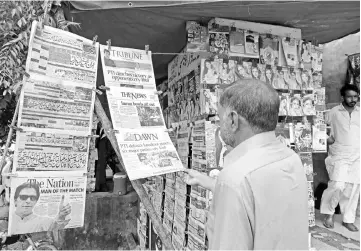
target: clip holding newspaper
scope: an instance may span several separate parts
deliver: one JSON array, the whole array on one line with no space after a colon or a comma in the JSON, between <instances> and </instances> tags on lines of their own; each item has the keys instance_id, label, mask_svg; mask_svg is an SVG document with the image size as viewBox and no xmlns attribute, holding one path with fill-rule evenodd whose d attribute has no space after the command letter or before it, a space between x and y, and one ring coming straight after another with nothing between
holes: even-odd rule
<instances>
[{"instance_id":1,"label":"clip holding newspaper","mask_svg":"<svg viewBox=\"0 0 361 251\"><path fill-rule=\"evenodd\" d=\"M106 46L100 45L102 65L105 84L109 89L107 95L111 117L114 129L121 133L116 134L117 141L127 174L130 180L134 180L173 172L180 171L184 168L177 152L167 132L163 116L158 97L155 92L156 87L151 56L151 53L140 50L116 47L112 46L110 51Z\"/></svg>"}]
</instances>

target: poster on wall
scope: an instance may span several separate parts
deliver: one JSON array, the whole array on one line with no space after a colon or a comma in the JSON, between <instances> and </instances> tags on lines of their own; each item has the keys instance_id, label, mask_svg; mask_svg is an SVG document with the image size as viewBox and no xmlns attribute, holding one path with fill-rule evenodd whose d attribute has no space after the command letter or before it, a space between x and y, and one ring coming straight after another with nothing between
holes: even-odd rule
<instances>
[{"instance_id":1,"label":"poster on wall","mask_svg":"<svg viewBox=\"0 0 361 251\"><path fill-rule=\"evenodd\" d=\"M45 129L48 132L64 134L70 132L76 135L86 136L90 135L92 125L92 121L94 106L95 94L89 85L82 83L58 80L43 76L33 74L30 78L24 80L24 87L21 94L19 112L18 127L26 127L27 130L38 132L44 132Z\"/></svg>"},{"instance_id":2,"label":"poster on wall","mask_svg":"<svg viewBox=\"0 0 361 251\"><path fill-rule=\"evenodd\" d=\"M107 93L108 103L114 129L119 130L126 128L154 128L165 127L165 124L161 108L157 94L151 90L132 89L121 87L111 87L112 91Z\"/></svg>"},{"instance_id":3,"label":"poster on wall","mask_svg":"<svg viewBox=\"0 0 361 251\"><path fill-rule=\"evenodd\" d=\"M49 231L80 227L84 226L85 196L86 198L86 177L47 177L41 178L32 176L30 177L13 177L11 181L11 186L9 224L8 233L11 235Z\"/></svg>"},{"instance_id":4,"label":"poster on wall","mask_svg":"<svg viewBox=\"0 0 361 251\"><path fill-rule=\"evenodd\" d=\"M100 52L105 83L106 87L124 87L140 89L149 89L156 90L156 85L151 55L151 52L145 53L147 51L128 48L124 48L111 46L110 51L108 46L100 45Z\"/></svg>"},{"instance_id":5,"label":"poster on wall","mask_svg":"<svg viewBox=\"0 0 361 251\"><path fill-rule=\"evenodd\" d=\"M118 144L124 163L124 165L130 180L133 180L179 171L183 169L182 163L173 144L170 139L168 133L162 128L157 129L123 129L120 133L116 134Z\"/></svg>"},{"instance_id":6,"label":"poster on wall","mask_svg":"<svg viewBox=\"0 0 361 251\"><path fill-rule=\"evenodd\" d=\"M38 26L38 22L34 21L32 24L29 46L29 51L26 64L26 71L31 74L34 73L42 76L46 76L58 79L70 81L74 83L85 83L95 88L96 82L98 59L99 43L93 44L93 41L66 31L48 26L46 26L42 29Z\"/></svg>"},{"instance_id":7,"label":"poster on wall","mask_svg":"<svg viewBox=\"0 0 361 251\"><path fill-rule=\"evenodd\" d=\"M89 142L90 138L84 137L73 136L66 134L55 134L35 132L17 132L16 139L16 147L14 157L14 163L13 172L26 171L80 171L84 172L87 170Z\"/></svg>"}]
</instances>

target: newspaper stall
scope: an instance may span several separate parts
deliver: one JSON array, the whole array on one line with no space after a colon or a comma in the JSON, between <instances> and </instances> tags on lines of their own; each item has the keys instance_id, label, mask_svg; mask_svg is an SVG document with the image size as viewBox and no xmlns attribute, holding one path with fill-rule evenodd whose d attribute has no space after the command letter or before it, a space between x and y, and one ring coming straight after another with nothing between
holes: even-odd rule
<instances>
[{"instance_id":1,"label":"newspaper stall","mask_svg":"<svg viewBox=\"0 0 361 251\"><path fill-rule=\"evenodd\" d=\"M313 227L315 223L313 184L313 171L312 154L326 151L326 126L324 122L325 107L325 88L322 82L322 46L301 39L301 29L297 29L226 19L214 18L207 25L191 21L186 23L187 43L182 51L168 64L168 79L156 87L164 92L160 97L167 127L171 129L170 135L185 168L195 169L215 178L222 168L224 150L216 157L217 106L222 88L240 79L260 79L273 87L279 93L280 103L279 122L276 129L277 138L286 145L298 153L302 161L309 188L309 226ZM173 174L167 174L161 179L157 176L144 184L150 196L158 197L163 190L163 208L159 212L165 229L171 237L174 248L182 250L207 250L207 240L205 226L208 209L212 200L212 194L203 188L186 186L182 178L182 173ZM138 221L138 231L141 247L145 249L155 247L159 250L164 249L159 238L145 214Z\"/></svg>"},{"instance_id":2,"label":"newspaper stall","mask_svg":"<svg viewBox=\"0 0 361 251\"><path fill-rule=\"evenodd\" d=\"M322 47L302 40L301 30L218 18L214 18L207 25L189 21L185 27L187 34L187 46L168 64L168 80L157 86L154 76L151 51L116 47L98 43L67 32L33 23L26 70L30 74L24 81L20 102L15 155L10 188L9 235L79 227L84 226L85 190L92 190L94 173L94 141L91 135L97 120L93 115L97 91L95 87L99 48L106 91L115 139L112 143L129 177L143 201L140 217L137 222L139 243L142 249L155 248L164 249L162 242L169 236L174 249L207 250L207 240L205 225L208 209L212 200L212 193L200 187L189 187L184 181L183 168L192 168L215 178L222 168L223 150L220 156L216 157L217 105L223 87L239 79L259 79L269 84L278 91L280 99L279 123L276 130L279 140L298 153L303 163L309 184L309 227L315 224L313 188L312 152L326 152L326 127L324 123L325 101L325 89L322 83ZM142 178L149 178L141 187L137 181ZM160 218L163 227L158 226Z\"/></svg>"}]
</instances>

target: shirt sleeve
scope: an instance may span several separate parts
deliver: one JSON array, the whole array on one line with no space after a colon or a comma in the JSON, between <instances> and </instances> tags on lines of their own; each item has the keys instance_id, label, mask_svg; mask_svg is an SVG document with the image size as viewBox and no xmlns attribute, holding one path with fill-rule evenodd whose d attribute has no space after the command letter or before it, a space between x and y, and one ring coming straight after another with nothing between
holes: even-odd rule
<instances>
[{"instance_id":1,"label":"shirt sleeve","mask_svg":"<svg viewBox=\"0 0 361 251\"><path fill-rule=\"evenodd\" d=\"M332 116L333 113L332 110L329 110L329 111L325 113L325 122L328 126L329 125L331 124Z\"/></svg>"},{"instance_id":2,"label":"shirt sleeve","mask_svg":"<svg viewBox=\"0 0 361 251\"><path fill-rule=\"evenodd\" d=\"M253 250L253 233L249 217L246 208L249 206L245 205L240 192L229 186L221 183L217 185L214 197L215 206L214 223L214 227L212 237L210 240L209 250Z\"/></svg>"}]
</instances>

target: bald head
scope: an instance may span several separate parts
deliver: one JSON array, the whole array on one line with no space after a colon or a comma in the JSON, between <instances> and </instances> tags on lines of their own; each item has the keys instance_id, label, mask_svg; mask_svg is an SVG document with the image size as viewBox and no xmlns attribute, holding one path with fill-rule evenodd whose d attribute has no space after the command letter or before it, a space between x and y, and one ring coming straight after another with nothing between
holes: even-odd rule
<instances>
[{"instance_id":1,"label":"bald head","mask_svg":"<svg viewBox=\"0 0 361 251\"><path fill-rule=\"evenodd\" d=\"M241 80L237 81L227 88L224 91L220 98L220 105L224 108L228 108L235 111L240 116L244 118L248 123L252 130L255 134L275 130L278 121L279 105L280 101L277 92L270 86L259 80L252 79L250 80Z\"/></svg>"}]
</instances>

